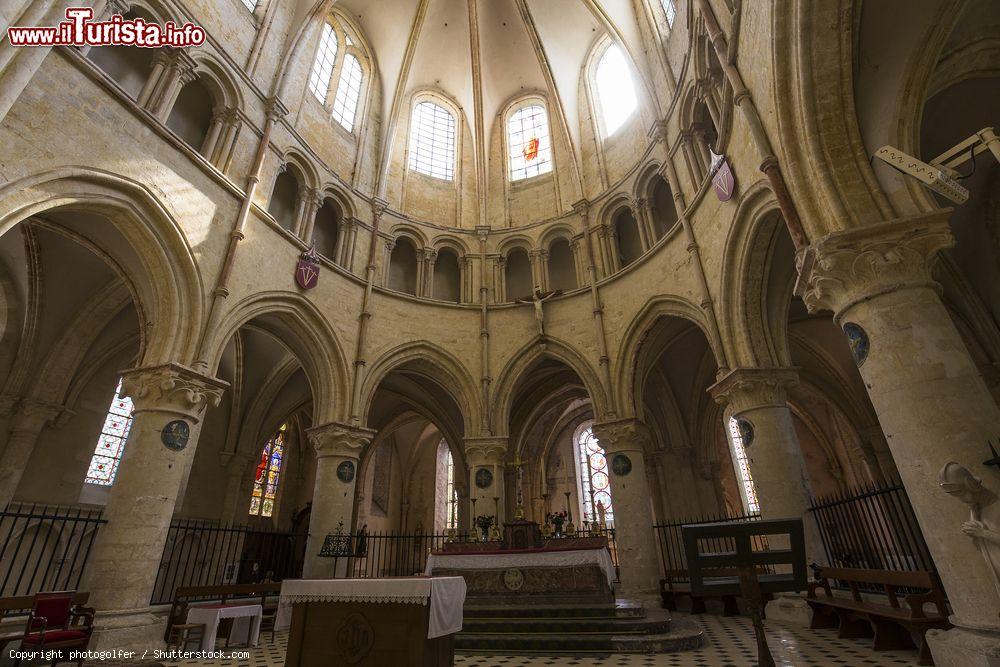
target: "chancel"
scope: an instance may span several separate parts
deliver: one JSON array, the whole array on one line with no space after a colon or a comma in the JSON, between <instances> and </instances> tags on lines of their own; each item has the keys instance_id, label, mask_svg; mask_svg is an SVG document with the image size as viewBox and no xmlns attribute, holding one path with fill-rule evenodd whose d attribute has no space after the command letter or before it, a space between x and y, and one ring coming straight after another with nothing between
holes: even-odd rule
<instances>
[{"instance_id":1,"label":"chancel","mask_svg":"<svg viewBox=\"0 0 1000 667\"><path fill-rule=\"evenodd\" d=\"M993 0L221 0L0 0L0 650L25 665L35 656L101 665L88 651L127 649L122 665L635 665L878 664L996 667L1000 654L1000 3Z\"/></svg>"}]
</instances>

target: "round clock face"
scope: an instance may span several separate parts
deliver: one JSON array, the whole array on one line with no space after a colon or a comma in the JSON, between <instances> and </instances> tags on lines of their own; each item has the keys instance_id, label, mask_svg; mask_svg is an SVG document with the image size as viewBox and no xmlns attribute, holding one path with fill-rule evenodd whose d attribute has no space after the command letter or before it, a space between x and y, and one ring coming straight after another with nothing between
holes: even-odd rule
<instances>
[{"instance_id":1,"label":"round clock face","mask_svg":"<svg viewBox=\"0 0 1000 667\"><path fill-rule=\"evenodd\" d=\"M511 568L506 570L503 576L504 584L508 590L516 591L522 588L524 583L523 573L518 568Z\"/></svg>"}]
</instances>

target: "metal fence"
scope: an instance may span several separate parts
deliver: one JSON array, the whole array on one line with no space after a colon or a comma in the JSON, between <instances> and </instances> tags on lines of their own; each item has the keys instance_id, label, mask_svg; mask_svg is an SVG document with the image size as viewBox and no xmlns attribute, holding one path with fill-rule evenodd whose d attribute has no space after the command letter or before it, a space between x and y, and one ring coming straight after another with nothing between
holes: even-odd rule
<instances>
[{"instance_id":1,"label":"metal fence","mask_svg":"<svg viewBox=\"0 0 1000 667\"><path fill-rule=\"evenodd\" d=\"M658 540L664 572L688 569L686 559L682 534L682 530L684 525L721 523L737 521L760 521L760 516L756 514L713 514L695 518L675 520L667 523L655 524L654 529ZM709 546L709 550L718 552L735 550L735 542L730 538L714 538L705 541ZM766 536L754 536L751 541L754 549L767 550Z\"/></svg>"},{"instance_id":2,"label":"metal fence","mask_svg":"<svg viewBox=\"0 0 1000 667\"><path fill-rule=\"evenodd\" d=\"M103 510L20 503L12 503L0 515L0 578L0 596L19 596L47 590L68 590L78 588L95 538L100 526L107 522L102 518Z\"/></svg>"},{"instance_id":3,"label":"metal fence","mask_svg":"<svg viewBox=\"0 0 1000 667\"><path fill-rule=\"evenodd\" d=\"M880 487L863 486L815 499L809 510L816 520L829 564L838 567L910 571L922 570L937 571L904 488L897 482Z\"/></svg>"},{"instance_id":4,"label":"metal fence","mask_svg":"<svg viewBox=\"0 0 1000 667\"><path fill-rule=\"evenodd\" d=\"M169 603L177 587L249 583L270 580L276 581L300 576L305 549L306 536L302 534L264 530L245 524L220 524L202 520L174 519L170 526L150 604Z\"/></svg>"},{"instance_id":5,"label":"metal fence","mask_svg":"<svg viewBox=\"0 0 1000 667\"><path fill-rule=\"evenodd\" d=\"M351 539L350 554L337 559L346 562L346 568L334 567L339 576L363 578L401 576L410 576L424 573L429 553L443 549L448 537L447 533L401 534L393 532L371 532L362 536L355 534ZM617 549L614 529L596 530L576 531L575 537L591 537L602 536L608 538L609 548L617 576L619 570ZM460 542L468 541L464 534L455 538Z\"/></svg>"}]
</instances>

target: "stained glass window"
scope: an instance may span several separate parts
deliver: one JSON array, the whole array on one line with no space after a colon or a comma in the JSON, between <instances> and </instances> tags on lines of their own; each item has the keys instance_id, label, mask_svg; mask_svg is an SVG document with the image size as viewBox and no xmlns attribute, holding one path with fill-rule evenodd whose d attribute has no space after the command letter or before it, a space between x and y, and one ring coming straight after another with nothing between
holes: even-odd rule
<instances>
[{"instance_id":1,"label":"stained glass window","mask_svg":"<svg viewBox=\"0 0 1000 667\"><path fill-rule=\"evenodd\" d=\"M675 0L661 0L661 4L667 20L668 26L672 29L676 15L676 7Z\"/></svg>"},{"instance_id":2,"label":"stained glass window","mask_svg":"<svg viewBox=\"0 0 1000 667\"><path fill-rule=\"evenodd\" d=\"M409 169L437 178L451 181L454 177L456 124L455 117L446 109L430 101L424 101L417 104L413 111L410 132L410 146Z\"/></svg>"},{"instance_id":3,"label":"stained glass window","mask_svg":"<svg viewBox=\"0 0 1000 667\"><path fill-rule=\"evenodd\" d=\"M349 132L353 132L355 119L360 97L363 79L363 70L358 58L351 54L345 56L332 112L334 118Z\"/></svg>"},{"instance_id":4,"label":"stained glass window","mask_svg":"<svg viewBox=\"0 0 1000 667\"><path fill-rule=\"evenodd\" d=\"M447 510L446 529L458 528L458 500L454 482L454 463L452 454L449 447L446 456L446 488Z\"/></svg>"},{"instance_id":5,"label":"stained glass window","mask_svg":"<svg viewBox=\"0 0 1000 667\"><path fill-rule=\"evenodd\" d=\"M325 103L329 90L338 48L337 39L333 26L326 22L323 27L319 48L316 54L309 82L309 86L311 91L320 103Z\"/></svg>"},{"instance_id":6,"label":"stained glass window","mask_svg":"<svg viewBox=\"0 0 1000 667\"><path fill-rule=\"evenodd\" d=\"M249 514L253 516L272 517L274 510L274 506L285 446L285 436L288 424L281 425L277 432L268 440L263 449L255 471L255 477L250 502Z\"/></svg>"},{"instance_id":7,"label":"stained glass window","mask_svg":"<svg viewBox=\"0 0 1000 667\"><path fill-rule=\"evenodd\" d=\"M605 51L597 65L595 78L597 95L601 110L606 135L611 137L633 113L638 103L633 84L631 69L619 45L611 44Z\"/></svg>"},{"instance_id":8,"label":"stained glass window","mask_svg":"<svg viewBox=\"0 0 1000 667\"><path fill-rule=\"evenodd\" d=\"M579 456L580 487L584 521L595 522L599 519L597 509L598 501L605 507L605 521L611 525L614 519L610 483L608 462L605 453L594 433L591 424L579 430L577 438L577 444Z\"/></svg>"},{"instance_id":9,"label":"stained glass window","mask_svg":"<svg viewBox=\"0 0 1000 667\"><path fill-rule=\"evenodd\" d=\"M538 105L524 106L511 114L508 121L508 136L510 175L512 181L521 180L552 171L551 144L545 107Z\"/></svg>"},{"instance_id":10,"label":"stained glass window","mask_svg":"<svg viewBox=\"0 0 1000 667\"><path fill-rule=\"evenodd\" d=\"M124 449L132 424L133 403L129 397L122 395L122 380L119 379L112 402L108 410L100 436L85 479L86 483L104 486L110 486L114 483Z\"/></svg>"},{"instance_id":11,"label":"stained glass window","mask_svg":"<svg viewBox=\"0 0 1000 667\"><path fill-rule=\"evenodd\" d=\"M246 6L249 11L254 12L256 8L258 0L242 0L244 5Z\"/></svg>"},{"instance_id":12,"label":"stained glass window","mask_svg":"<svg viewBox=\"0 0 1000 667\"><path fill-rule=\"evenodd\" d=\"M738 420L731 417L728 424L733 451L733 455L746 506L747 513L758 514L761 510L744 445L743 436L740 429Z\"/></svg>"}]
</instances>

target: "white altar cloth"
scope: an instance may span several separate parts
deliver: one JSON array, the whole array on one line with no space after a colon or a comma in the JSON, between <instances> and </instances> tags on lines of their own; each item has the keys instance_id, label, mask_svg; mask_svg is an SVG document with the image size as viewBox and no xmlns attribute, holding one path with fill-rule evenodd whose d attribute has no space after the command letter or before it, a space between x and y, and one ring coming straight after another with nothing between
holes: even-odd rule
<instances>
[{"instance_id":1,"label":"white altar cloth","mask_svg":"<svg viewBox=\"0 0 1000 667\"><path fill-rule=\"evenodd\" d=\"M358 579L286 580L282 582L275 628L279 630L289 628L291 621L291 606L297 603L318 601L341 602L394 603L429 605L428 639L456 633L462 630L464 604L466 593L466 584L463 577L384 578Z\"/></svg>"},{"instance_id":2,"label":"white altar cloth","mask_svg":"<svg viewBox=\"0 0 1000 667\"><path fill-rule=\"evenodd\" d=\"M186 619L188 623L202 623L206 626L200 651L214 651L218 628L222 618L233 619L227 645L247 640L248 645L257 646L262 616L262 607L259 603L247 605L214 605L194 606L190 607Z\"/></svg>"},{"instance_id":3,"label":"white altar cloth","mask_svg":"<svg viewBox=\"0 0 1000 667\"><path fill-rule=\"evenodd\" d=\"M614 565L607 547L598 549L587 549L504 553L496 552L461 554L432 554L428 556L425 573L429 575L436 569L458 570L467 569L503 569L525 567L556 567L590 565L597 565L604 573L610 588L614 589L615 573Z\"/></svg>"}]
</instances>

